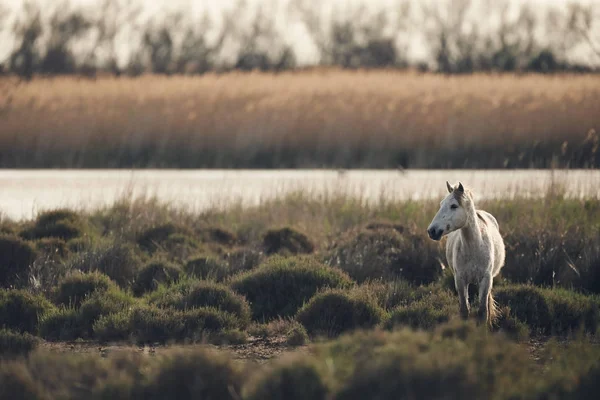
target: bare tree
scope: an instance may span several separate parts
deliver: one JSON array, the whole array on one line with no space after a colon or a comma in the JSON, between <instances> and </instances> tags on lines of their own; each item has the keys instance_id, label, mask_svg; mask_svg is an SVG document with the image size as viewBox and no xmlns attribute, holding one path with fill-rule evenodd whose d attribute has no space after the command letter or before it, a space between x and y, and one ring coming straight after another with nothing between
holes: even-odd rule
<instances>
[{"instance_id":1,"label":"bare tree","mask_svg":"<svg viewBox=\"0 0 600 400\"><path fill-rule=\"evenodd\" d=\"M40 10L34 3L26 2L23 7L22 16L14 24L13 31L17 38L20 38L20 43L10 56L10 70L29 81L36 70L40 57L39 50L37 46L40 37L42 33L42 28Z\"/></svg>"},{"instance_id":2,"label":"bare tree","mask_svg":"<svg viewBox=\"0 0 600 400\"><path fill-rule=\"evenodd\" d=\"M595 15L595 11L593 4L585 5L575 3L569 6L569 27L570 33L576 36L576 38L581 39L586 43L591 51L595 54L596 58L600 58L600 13Z\"/></svg>"}]
</instances>

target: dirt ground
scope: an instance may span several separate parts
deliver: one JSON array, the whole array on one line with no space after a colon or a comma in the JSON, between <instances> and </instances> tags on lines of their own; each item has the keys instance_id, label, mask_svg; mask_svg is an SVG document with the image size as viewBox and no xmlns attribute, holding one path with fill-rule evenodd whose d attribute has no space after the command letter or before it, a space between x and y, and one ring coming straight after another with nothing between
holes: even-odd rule
<instances>
[{"instance_id":1,"label":"dirt ground","mask_svg":"<svg viewBox=\"0 0 600 400\"><path fill-rule=\"evenodd\" d=\"M286 343L286 339L284 336L267 338L250 336L245 344L225 345L199 344L186 345L187 348L196 347L202 347L218 351L228 351L234 359L246 362L253 362L261 364L278 357L285 353L303 351L307 351L307 346L290 347ZM130 350L142 352L146 354L152 355L170 348L174 346L156 344L152 345L137 346L129 343L115 343L101 344L97 342L89 341L74 341L70 342L44 342L41 347L50 351L62 353L70 352L79 353L98 353L104 357L112 351L126 350Z\"/></svg>"}]
</instances>

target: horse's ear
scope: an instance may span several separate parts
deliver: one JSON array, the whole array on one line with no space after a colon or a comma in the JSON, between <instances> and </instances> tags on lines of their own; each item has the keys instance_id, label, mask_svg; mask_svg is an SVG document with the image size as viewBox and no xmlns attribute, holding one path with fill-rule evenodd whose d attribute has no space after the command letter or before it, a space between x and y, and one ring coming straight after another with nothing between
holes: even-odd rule
<instances>
[{"instance_id":1,"label":"horse's ear","mask_svg":"<svg viewBox=\"0 0 600 400\"><path fill-rule=\"evenodd\" d=\"M459 182L458 189L457 187L458 192L463 193L464 193L464 188L461 182Z\"/></svg>"},{"instance_id":2,"label":"horse's ear","mask_svg":"<svg viewBox=\"0 0 600 400\"><path fill-rule=\"evenodd\" d=\"M452 193L454 189L453 188L449 183L450 182L446 181L447 189L449 193Z\"/></svg>"}]
</instances>

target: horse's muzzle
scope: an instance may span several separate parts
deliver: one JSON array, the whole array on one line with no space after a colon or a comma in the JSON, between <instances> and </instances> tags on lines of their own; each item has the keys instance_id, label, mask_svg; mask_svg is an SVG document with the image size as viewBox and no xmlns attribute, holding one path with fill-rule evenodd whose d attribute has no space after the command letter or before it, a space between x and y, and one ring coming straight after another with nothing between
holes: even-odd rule
<instances>
[{"instance_id":1,"label":"horse's muzzle","mask_svg":"<svg viewBox=\"0 0 600 400\"><path fill-rule=\"evenodd\" d=\"M444 231L443 229L439 229L435 227L430 227L427 232L430 238L437 241L441 240Z\"/></svg>"}]
</instances>

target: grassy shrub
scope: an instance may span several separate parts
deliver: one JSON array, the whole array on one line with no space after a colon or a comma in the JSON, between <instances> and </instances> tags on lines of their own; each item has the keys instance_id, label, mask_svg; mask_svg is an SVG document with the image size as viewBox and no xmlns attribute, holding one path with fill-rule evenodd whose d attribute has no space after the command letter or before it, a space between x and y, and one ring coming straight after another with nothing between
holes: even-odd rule
<instances>
[{"instance_id":1,"label":"grassy shrub","mask_svg":"<svg viewBox=\"0 0 600 400\"><path fill-rule=\"evenodd\" d=\"M155 370L149 377L140 394L139 398L154 400L170 398L177 399L210 399L237 400L241 398L241 390L243 382L243 375L240 367L223 355L203 350L176 350L161 358Z\"/></svg>"},{"instance_id":2,"label":"grassy shrub","mask_svg":"<svg viewBox=\"0 0 600 400\"><path fill-rule=\"evenodd\" d=\"M109 277L103 274L96 272L86 273L74 272L62 279L59 283L52 296L55 303L59 305L78 307L90 295L98 291L103 292L116 287L115 283L111 281Z\"/></svg>"},{"instance_id":3,"label":"grassy shrub","mask_svg":"<svg viewBox=\"0 0 600 400\"><path fill-rule=\"evenodd\" d=\"M348 292L341 290L327 290L316 295L298 311L296 318L307 330L310 335L322 335L333 337L348 331L360 328L371 328L381 322L385 317L385 311L378 305L374 299L363 295L359 292Z\"/></svg>"},{"instance_id":4,"label":"grassy shrub","mask_svg":"<svg viewBox=\"0 0 600 400\"><path fill-rule=\"evenodd\" d=\"M77 310L73 308L62 307L46 314L40 319L39 328L39 332L40 336L47 340L54 341L68 341L77 339L82 336L82 332L79 315Z\"/></svg>"},{"instance_id":5,"label":"grassy shrub","mask_svg":"<svg viewBox=\"0 0 600 400\"><path fill-rule=\"evenodd\" d=\"M5 329L0 329L0 360L28 354L37 347L39 343L39 339L27 333L21 333Z\"/></svg>"},{"instance_id":6,"label":"grassy shrub","mask_svg":"<svg viewBox=\"0 0 600 400\"><path fill-rule=\"evenodd\" d=\"M38 252L50 258L55 259L61 260L66 258L70 254L69 249L66 242L63 239L50 237L40 239L35 242L35 246Z\"/></svg>"},{"instance_id":7,"label":"grassy shrub","mask_svg":"<svg viewBox=\"0 0 600 400\"><path fill-rule=\"evenodd\" d=\"M114 242L103 242L93 245L85 251L80 252L68 262L68 268L85 272L99 272L106 275L120 286L124 288L131 286L141 266L141 260L136 254L132 245L116 241Z\"/></svg>"},{"instance_id":8,"label":"grassy shrub","mask_svg":"<svg viewBox=\"0 0 600 400\"><path fill-rule=\"evenodd\" d=\"M223 355L204 349L173 349L162 352L153 357L146 357L134 351L122 351L109 354L105 358L90 353L61 354L39 351L32 354L28 359L12 362L0 363L0 398L5 399L146 399L239 399L244 376L240 366Z\"/></svg>"},{"instance_id":9,"label":"grassy shrub","mask_svg":"<svg viewBox=\"0 0 600 400\"><path fill-rule=\"evenodd\" d=\"M24 285L28 282L29 272L29 268L38 256L36 249L32 244L21 239L15 236L2 234L0 237L0 286L5 288Z\"/></svg>"},{"instance_id":10,"label":"grassy shrub","mask_svg":"<svg viewBox=\"0 0 600 400\"><path fill-rule=\"evenodd\" d=\"M319 370L316 362L306 357L288 357L277 361L273 366L268 368L260 373L246 385L244 398L248 400L261 400L265 399L276 400L292 400L297 399L326 400L328 393L328 389Z\"/></svg>"},{"instance_id":11,"label":"grassy shrub","mask_svg":"<svg viewBox=\"0 0 600 400\"><path fill-rule=\"evenodd\" d=\"M288 227L284 227L286 228L269 230L263 237L263 245L266 254L271 254L280 253L284 255L306 254L314 252L315 246L306 235L298 231Z\"/></svg>"},{"instance_id":12,"label":"grassy shrub","mask_svg":"<svg viewBox=\"0 0 600 400\"><path fill-rule=\"evenodd\" d=\"M162 260L156 260L150 262L140 269L136 277L133 287L134 294L138 296L157 289L160 284L169 284L178 280L181 274L181 269L178 265Z\"/></svg>"},{"instance_id":13,"label":"grassy shrub","mask_svg":"<svg viewBox=\"0 0 600 400\"><path fill-rule=\"evenodd\" d=\"M250 335L266 338L279 337L284 336L286 339L286 344L293 346L298 346L303 345L308 342L309 338L305 327L294 319L288 318L279 318L264 324L255 324L249 327L248 331Z\"/></svg>"},{"instance_id":14,"label":"grassy shrub","mask_svg":"<svg viewBox=\"0 0 600 400\"><path fill-rule=\"evenodd\" d=\"M495 289L495 300L503 306L508 306L512 315L524 322L534 331L546 334L564 334L582 327L591 332L596 332L600 320L599 303L596 298L587 296L563 289L545 289L528 285L512 285Z\"/></svg>"},{"instance_id":15,"label":"grassy shrub","mask_svg":"<svg viewBox=\"0 0 600 400\"><path fill-rule=\"evenodd\" d=\"M166 223L151 228L144 231L138 236L137 241L138 244L142 249L151 253L164 249L166 244L170 237L174 236L172 241L177 242L183 237L191 237L192 233L191 230L183 226L172 223Z\"/></svg>"},{"instance_id":16,"label":"grassy shrub","mask_svg":"<svg viewBox=\"0 0 600 400\"><path fill-rule=\"evenodd\" d=\"M19 332L36 333L39 320L54 309L53 305L42 296L32 294L22 290L0 290L0 328L4 327Z\"/></svg>"},{"instance_id":17,"label":"grassy shrub","mask_svg":"<svg viewBox=\"0 0 600 400\"><path fill-rule=\"evenodd\" d=\"M59 238L68 241L71 239L83 236L86 232L85 221L76 213L67 209L59 209L57 210L43 212L39 214L33 226L27 228L20 233L23 238L32 240L50 237Z\"/></svg>"},{"instance_id":18,"label":"grassy shrub","mask_svg":"<svg viewBox=\"0 0 600 400\"><path fill-rule=\"evenodd\" d=\"M241 248L228 252L224 254L225 261L228 263L229 271L231 275L241 272L251 270L260 265L263 260L263 253L258 251L246 248Z\"/></svg>"},{"instance_id":19,"label":"grassy shrub","mask_svg":"<svg viewBox=\"0 0 600 400\"><path fill-rule=\"evenodd\" d=\"M395 308L390 312L390 316L385 325L389 329L405 326L415 329L431 329L450 320L449 319L458 315L458 302L457 298L447 291L441 291L439 292L425 296L419 300L405 305L401 305Z\"/></svg>"},{"instance_id":20,"label":"grassy shrub","mask_svg":"<svg viewBox=\"0 0 600 400\"><path fill-rule=\"evenodd\" d=\"M119 312L102 315L92 324L93 337L101 342L120 341L124 341L129 339L132 331L131 322L131 312L128 310L124 310Z\"/></svg>"},{"instance_id":21,"label":"grassy shrub","mask_svg":"<svg viewBox=\"0 0 600 400\"><path fill-rule=\"evenodd\" d=\"M345 271L354 279L359 282L370 280L383 279L390 280L401 278L416 284L425 284L433 282L440 278L442 271L439 259L440 251L436 245L421 234L398 233L395 229L373 229L360 232L358 234L333 245L328 258L328 264L338 266Z\"/></svg>"},{"instance_id":22,"label":"grassy shrub","mask_svg":"<svg viewBox=\"0 0 600 400\"><path fill-rule=\"evenodd\" d=\"M149 295L148 299L149 303L161 307L170 307L181 310L184 310L201 307L210 307L228 312L236 316L243 328L250 323L251 312L248 303L244 297L236 293L227 286L213 282L207 281L198 281L187 280L178 283L169 287L162 287Z\"/></svg>"},{"instance_id":23,"label":"grassy shrub","mask_svg":"<svg viewBox=\"0 0 600 400\"><path fill-rule=\"evenodd\" d=\"M183 311L150 307L139 307L132 311L131 320L132 334L138 342L147 343L189 340L196 341L211 333L239 328L239 322L235 316L226 312L210 308L199 308Z\"/></svg>"},{"instance_id":24,"label":"grassy shrub","mask_svg":"<svg viewBox=\"0 0 600 400\"><path fill-rule=\"evenodd\" d=\"M328 367L333 384L337 389L333 399L385 399L408 398L439 399L453 398L498 399L511 398L517 393L525 399L536 371L528 355L521 346L496 335L491 335L483 328L477 328L471 323L457 322L452 326L442 326L433 332L416 332L409 330L401 330L390 333L378 331L358 332L317 347L315 351L317 358Z\"/></svg>"},{"instance_id":25,"label":"grassy shrub","mask_svg":"<svg viewBox=\"0 0 600 400\"><path fill-rule=\"evenodd\" d=\"M132 296L116 288L103 292L96 292L89 296L81 305L78 311L78 324L81 330L82 337L91 337L93 334L93 327L96 321L100 318L111 314L120 313L126 311L135 305L136 301Z\"/></svg>"},{"instance_id":26,"label":"grassy shrub","mask_svg":"<svg viewBox=\"0 0 600 400\"><path fill-rule=\"evenodd\" d=\"M223 280L231 274L227 263L214 256L197 256L187 260L184 266L184 270L187 275L203 279L219 281Z\"/></svg>"},{"instance_id":27,"label":"grassy shrub","mask_svg":"<svg viewBox=\"0 0 600 400\"><path fill-rule=\"evenodd\" d=\"M348 287L351 283L350 279L343 273L336 269L328 267L309 257L293 257L287 258L275 256L253 271L243 273L233 278L230 285L235 291L245 296L250 302L254 318L270 320L279 316L284 317L294 315L300 307L320 289L325 287L338 288Z\"/></svg>"}]
</instances>

